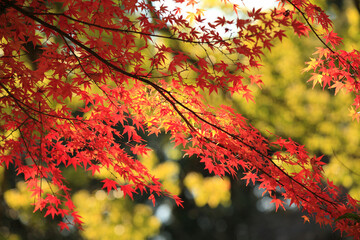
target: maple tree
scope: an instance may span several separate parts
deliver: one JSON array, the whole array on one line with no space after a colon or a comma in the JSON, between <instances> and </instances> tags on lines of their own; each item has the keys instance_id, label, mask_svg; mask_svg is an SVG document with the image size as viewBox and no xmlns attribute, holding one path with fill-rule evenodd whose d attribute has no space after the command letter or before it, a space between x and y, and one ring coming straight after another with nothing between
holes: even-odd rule
<instances>
[{"instance_id":1,"label":"maple tree","mask_svg":"<svg viewBox=\"0 0 360 240\"><path fill-rule=\"evenodd\" d=\"M359 239L358 201L342 193L338 187L323 177L321 157L309 156L304 147L289 139L277 137L275 141L269 141L229 106L214 107L206 103L204 95L222 92L241 95L245 101L254 101L249 84L263 85L259 75L244 76L252 69L261 68L261 58L265 50L271 50L275 41L282 40L290 28L300 37L313 32L324 46L316 50L317 57L309 61L305 71L313 71L310 81L337 91L345 89L355 95L351 117L359 120L359 52L355 50L348 52L336 49L342 40L333 30L331 20L322 9L306 0L284 1L271 11L253 10L233 21L220 16L213 22L205 23L200 9L187 18L179 13L180 9L171 11L163 4L156 8L148 1L16 1L1 0L0 18L1 80L1 162L4 167L15 166L18 175L22 175L35 200L34 211L44 211L44 216L60 216L65 220L59 224L61 229L68 229L70 224L81 228L82 222L72 201L70 191L62 174L62 167L82 168L94 175L102 170L110 171L112 178L102 180L103 188L109 192L118 188L132 199L134 193L146 194L154 204L158 196L172 197L180 207L182 200L163 188L160 181L147 170L135 156L147 154L150 150L141 136L168 132L176 145L182 145L187 156L196 156L208 172L220 176L230 175L236 178L241 168L246 184L258 182L279 209L287 199L314 217L319 224L327 224L355 238ZM69 105L75 99L82 102L75 115ZM219 31L225 28L232 29L236 36L222 36ZM178 42L189 44L188 49L179 49L173 46ZM212 52L222 53L223 58L215 60L210 57ZM33 57L33 65L29 65L24 59ZM298 166L293 172L285 166ZM44 192L43 181L51 191ZM232 4L234 11L238 14L238 5ZM196 1L188 1L187 5L194 5Z\"/></svg>"}]
</instances>

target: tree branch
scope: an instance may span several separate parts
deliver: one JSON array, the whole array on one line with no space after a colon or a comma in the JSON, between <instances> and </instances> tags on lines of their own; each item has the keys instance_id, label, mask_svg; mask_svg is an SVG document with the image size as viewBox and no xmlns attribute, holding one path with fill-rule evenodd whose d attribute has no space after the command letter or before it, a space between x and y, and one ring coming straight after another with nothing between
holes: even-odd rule
<instances>
[{"instance_id":1,"label":"tree branch","mask_svg":"<svg viewBox=\"0 0 360 240\"><path fill-rule=\"evenodd\" d=\"M20 12L24 15L30 18L44 26L54 31L64 37L68 39L76 45L84 50L90 54L101 62L108 67L122 74L131 78L136 79L152 87L161 94L161 95L168 103L172 105L173 109L177 112L189 128L193 134L201 135L196 129L183 114L178 107L179 106L187 111L206 124L224 133L234 139L238 141L245 146L248 147L255 152L261 157L265 158L280 171L293 182L297 184L321 201L327 202L333 205L338 205L338 202L333 202L320 196L302 183L297 180L293 178L276 164L274 162L270 156L263 153L255 147L247 143L236 135L229 132L221 127L214 124L208 121L202 117L194 111L182 103L173 96L170 91L167 90L143 77L130 73L118 67L102 57L96 52L62 30L54 26L35 16L31 13L12 3L10 3L10 6ZM202 136L205 139L209 141L206 137Z\"/></svg>"}]
</instances>

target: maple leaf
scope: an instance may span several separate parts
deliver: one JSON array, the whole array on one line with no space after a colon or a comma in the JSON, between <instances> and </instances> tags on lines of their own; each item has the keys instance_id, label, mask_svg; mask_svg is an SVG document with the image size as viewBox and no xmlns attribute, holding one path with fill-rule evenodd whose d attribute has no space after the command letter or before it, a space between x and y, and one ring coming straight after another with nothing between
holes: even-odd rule
<instances>
[{"instance_id":1,"label":"maple leaf","mask_svg":"<svg viewBox=\"0 0 360 240\"><path fill-rule=\"evenodd\" d=\"M187 19L189 19L190 24L191 23L195 20L196 20L197 16L195 13L191 12L187 12L186 20Z\"/></svg>"},{"instance_id":2,"label":"maple leaf","mask_svg":"<svg viewBox=\"0 0 360 240\"><path fill-rule=\"evenodd\" d=\"M205 20L207 19L201 18L200 14L199 16L198 14L195 18L195 21L200 22L200 23L204 21Z\"/></svg>"},{"instance_id":3,"label":"maple leaf","mask_svg":"<svg viewBox=\"0 0 360 240\"><path fill-rule=\"evenodd\" d=\"M172 197L175 201L176 205L179 206L183 207L183 203L182 205L183 201L184 200L180 200L182 199L178 197L179 196L173 195Z\"/></svg>"},{"instance_id":4,"label":"maple leaf","mask_svg":"<svg viewBox=\"0 0 360 240\"><path fill-rule=\"evenodd\" d=\"M332 30L327 34L325 34L324 38L326 43L330 43L333 48L341 43L342 38L337 35L338 34L332 31L334 30Z\"/></svg>"},{"instance_id":5,"label":"maple leaf","mask_svg":"<svg viewBox=\"0 0 360 240\"><path fill-rule=\"evenodd\" d=\"M195 7L193 6L199 3L195 0L187 0L187 5L186 3L187 6L191 5L193 7Z\"/></svg>"},{"instance_id":6,"label":"maple leaf","mask_svg":"<svg viewBox=\"0 0 360 240\"><path fill-rule=\"evenodd\" d=\"M274 36L275 38L279 38L280 41L282 41L282 38L285 37L286 37L285 30L278 30L280 31L275 31Z\"/></svg>"},{"instance_id":7,"label":"maple leaf","mask_svg":"<svg viewBox=\"0 0 360 240\"><path fill-rule=\"evenodd\" d=\"M60 208L58 208L58 215L61 215L59 216L64 217L68 215L69 214L69 210Z\"/></svg>"},{"instance_id":8,"label":"maple leaf","mask_svg":"<svg viewBox=\"0 0 360 240\"><path fill-rule=\"evenodd\" d=\"M308 66L301 71L306 72L312 70L317 70L315 69L319 66L318 65L322 63L322 60L317 59L313 58L310 58L310 61L306 62L306 63Z\"/></svg>"},{"instance_id":9,"label":"maple leaf","mask_svg":"<svg viewBox=\"0 0 360 240\"><path fill-rule=\"evenodd\" d=\"M126 184L128 185L120 185L120 187L124 194L124 198L127 194L133 201L133 193L137 193L136 192L131 184Z\"/></svg>"},{"instance_id":10,"label":"maple leaf","mask_svg":"<svg viewBox=\"0 0 360 240\"><path fill-rule=\"evenodd\" d=\"M8 168L10 163L11 163L13 162L12 157L13 156L7 155L3 156L1 156L0 163L0 164L5 163L6 168ZM30 177L29 175L28 177L24 178L26 179Z\"/></svg>"},{"instance_id":11,"label":"maple leaf","mask_svg":"<svg viewBox=\"0 0 360 240\"><path fill-rule=\"evenodd\" d=\"M323 81L322 80L323 76L320 74L314 74L313 72L312 77L307 81L310 82L312 81L313 83L313 89L318 82L321 86Z\"/></svg>"},{"instance_id":12,"label":"maple leaf","mask_svg":"<svg viewBox=\"0 0 360 240\"><path fill-rule=\"evenodd\" d=\"M306 26L301 22L297 20L294 20L292 23L293 28L295 33L300 37L304 35L308 36L309 28Z\"/></svg>"},{"instance_id":13,"label":"maple leaf","mask_svg":"<svg viewBox=\"0 0 360 240\"><path fill-rule=\"evenodd\" d=\"M255 184L255 182L258 177L256 174L251 172L247 172L243 178L240 179L246 180L246 187L249 183L251 179L252 182L254 186Z\"/></svg>"},{"instance_id":14,"label":"maple leaf","mask_svg":"<svg viewBox=\"0 0 360 240\"><path fill-rule=\"evenodd\" d=\"M49 215L51 215L54 220L54 216L59 214L58 213L58 212L53 205L49 205L47 208L47 210L44 216L45 217Z\"/></svg>"},{"instance_id":15,"label":"maple leaf","mask_svg":"<svg viewBox=\"0 0 360 240\"><path fill-rule=\"evenodd\" d=\"M88 171L92 170L91 171L93 177L96 172L100 173L100 171L101 167L99 165L95 164L91 164L87 170Z\"/></svg>"},{"instance_id":16,"label":"maple leaf","mask_svg":"<svg viewBox=\"0 0 360 240\"><path fill-rule=\"evenodd\" d=\"M246 100L247 102L251 101L255 103L254 96L252 95L250 90L247 91L247 92L243 94L243 96Z\"/></svg>"},{"instance_id":17,"label":"maple leaf","mask_svg":"<svg viewBox=\"0 0 360 240\"><path fill-rule=\"evenodd\" d=\"M249 76L251 83L252 84L256 84L261 90L263 83L261 79L262 75L251 75Z\"/></svg>"},{"instance_id":18,"label":"maple leaf","mask_svg":"<svg viewBox=\"0 0 360 240\"><path fill-rule=\"evenodd\" d=\"M275 203L276 207L276 212L278 209L280 205L284 210L285 212L286 210L284 206L283 207L283 202L282 200L275 197L269 202L271 203Z\"/></svg>"},{"instance_id":19,"label":"maple leaf","mask_svg":"<svg viewBox=\"0 0 360 240\"><path fill-rule=\"evenodd\" d=\"M82 229L81 227L83 222L80 220L81 218L79 214L77 214L79 213L75 211L71 213L71 215L73 218L74 223L77 224L79 229L81 230Z\"/></svg>"},{"instance_id":20,"label":"maple leaf","mask_svg":"<svg viewBox=\"0 0 360 240\"><path fill-rule=\"evenodd\" d=\"M349 110L349 116L353 117L352 118L352 120L356 119L358 123L360 120L360 113L356 111L353 107L350 107Z\"/></svg>"},{"instance_id":21,"label":"maple leaf","mask_svg":"<svg viewBox=\"0 0 360 240\"><path fill-rule=\"evenodd\" d=\"M125 125L124 128L124 129L123 133L126 134L127 132L128 137L128 141L130 141L133 136L136 135L137 135L135 128L135 127L129 125Z\"/></svg>"},{"instance_id":22,"label":"maple leaf","mask_svg":"<svg viewBox=\"0 0 360 240\"><path fill-rule=\"evenodd\" d=\"M53 205L54 204L57 208L61 202L57 197L51 194L47 194L46 201L51 204Z\"/></svg>"},{"instance_id":23,"label":"maple leaf","mask_svg":"<svg viewBox=\"0 0 360 240\"><path fill-rule=\"evenodd\" d=\"M317 47L316 49L318 50L314 52L314 55L317 54L319 55L319 58L326 57L328 56L331 51L329 51L331 50L327 48Z\"/></svg>"},{"instance_id":24,"label":"maple leaf","mask_svg":"<svg viewBox=\"0 0 360 240\"><path fill-rule=\"evenodd\" d=\"M271 47L274 45L269 41L271 40L265 40L263 43L264 47L265 47L270 51L271 51Z\"/></svg>"},{"instance_id":25,"label":"maple leaf","mask_svg":"<svg viewBox=\"0 0 360 240\"><path fill-rule=\"evenodd\" d=\"M161 131L159 128L152 126L148 131L148 136L152 134L155 134L156 136L160 135L158 134L162 132Z\"/></svg>"},{"instance_id":26,"label":"maple leaf","mask_svg":"<svg viewBox=\"0 0 360 240\"><path fill-rule=\"evenodd\" d=\"M329 75L322 75L322 79L321 79L323 83L323 89L327 86L329 86L330 87L332 79Z\"/></svg>"},{"instance_id":27,"label":"maple leaf","mask_svg":"<svg viewBox=\"0 0 360 240\"><path fill-rule=\"evenodd\" d=\"M71 199L68 199L65 204L67 206L69 210L73 210L75 207Z\"/></svg>"},{"instance_id":28,"label":"maple leaf","mask_svg":"<svg viewBox=\"0 0 360 240\"><path fill-rule=\"evenodd\" d=\"M240 9L240 6L237 4L233 4L233 9L235 12L238 17L238 9Z\"/></svg>"},{"instance_id":29,"label":"maple leaf","mask_svg":"<svg viewBox=\"0 0 360 240\"><path fill-rule=\"evenodd\" d=\"M204 16L204 11L207 11L203 9L196 9L196 15L199 16Z\"/></svg>"},{"instance_id":30,"label":"maple leaf","mask_svg":"<svg viewBox=\"0 0 360 240\"><path fill-rule=\"evenodd\" d=\"M335 95L343 88L345 87L343 83L339 81L337 81L329 88L335 88Z\"/></svg>"},{"instance_id":31,"label":"maple leaf","mask_svg":"<svg viewBox=\"0 0 360 240\"><path fill-rule=\"evenodd\" d=\"M245 28L247 24L251 23L251 20L247 19L242 19L238 18L236 22L236 24L237 28L241 29Z\"/></svg>"},{"instance_id":32,"label":"maple leaf","mask_svg":"<svg viewBox=\"0 0 360 240\"><path fill-rule=\"evenodd\" d=\"M113 189L116 190L118 185L116 181L109 179L103 179L105 180L100 181L104 183L102 189L106 188L108 193L111 193L109 192Z\"/></svg>"},{"instance_id":33,"label":"maple leaf","mask_svg":"<svg viewBox=\"0 0 360 240\"><path fill-rule=\"evenodd\" d=\"M146 147L148 146L143 144L141 144L143 145L137 144L133 147L131 147L131 151L135 154L142 155L146 155L147 153L150 149Z\"/></svg>"},{"instance_id":34,"label":"maple leaf","mask_svg":"<svg viewBox=\"0 0 360 240\"><path fill-rule=\"evenodd\" d=\"M33 212L34 213L39 210L41 211L45 208L47 203L46 202L44 199L41 199L37 201L32 205L35 205Z\"/></svg>"},{"instance_id":35,"label":"maple leaf","mask_svg":"<svg viewBox=\"0 0 360 240\"><path fill-rule=\"evenodd\" d=\"M155 206L155 198L153 194L152 194L147 198L152 201L154 208Z\"/></svg>"},{"instance_id":36,"label":"maple leaf","mask_svg":"<svg viewBox=\"0 0 360 240\"><path fill-rule=\"evenodd\" d=\"M60 231L61 231L65 230L63 229L70 230L68 224L64 222L59 222L58 225L60 227Z\"/></svg>"},{"instance_id":37,"label":"maple leaf","mask_svg":"<svg viewBox=\"0 0 360 240\"><path fill-rule=\"evenodd\" d=\"M304 223L309 222L310 224L310 220L308 216L304 215L301 217L304 219Z\"/></svg>"},{"instance_id":38,"label":"maple leaf","mask_svg":"<svg viewBox=\"0 0 360 240\"><path fill-rule=\"evenodd\" d=\"M66 167L69 167L71 165L73 166L76 171L77 166L81 165L80 164L78 160L79 159L75 157L71 157L67 159L68 161Z\"/></svg>"},{"instance_id":39,"label":"maple leaf","mask_svg":"<svg viewBox=\"0 0 360 240\"><path fill-rule=\"evenodd\" d=\"M174 133L174 138L175 146L177 146L181 144L182 144L183 147L185 147L187 143L185 135L182 133L176 133L175 135Z\"/></svg>"},{"instance_id":40,"label":"maple leaf","mask_svg":"<svg viewBox=\"0 0 360 240\"><path fill-rule=\"evenodd\" d=\"M214 167L215 167L213 163L211 158L207 157L202 157L200 161L200 162L204 162L205 164L205 169L206 169L210 172L208 173L212 173L214 171Z\"/></svg>"},{"instance_id":41,"label":"maple leaf","mask_svg":"<svg viewBox=\"0 0 360 240\"><path fill-rule=\"evenodd\" d=\"M216 25L214 26L219 26L217 25L224 26L225 25L227 21L226 21L225 17L220 18L222 17L217 17L217 20L215 21Z\"/></svg>"}]
</instances>

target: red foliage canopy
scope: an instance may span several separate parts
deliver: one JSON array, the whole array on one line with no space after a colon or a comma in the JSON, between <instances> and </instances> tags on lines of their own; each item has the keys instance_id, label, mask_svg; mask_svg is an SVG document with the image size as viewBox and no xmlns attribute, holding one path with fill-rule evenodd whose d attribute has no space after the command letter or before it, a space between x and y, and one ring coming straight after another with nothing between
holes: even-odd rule
<instances>
[{"instance_id":1,"label":"red foliage canopy","mask_svg":"<svg viewBox=\"0 0 360 240\"><path fill-rule=\"evenodd\" d=\"M177 11L169 11L164 5L156 9L149 0L123 0L121 6L112 0L93 1L53 0L46 1L0 0L0 48L3 52L1 59L0 84L1 130L0 161L7 169L11 163L16 167L17 174L22 174L35 199L35 211L46 209L46 215L72 216L74 220L60 223L60 229L68 228L68 224L81 225L60 167L83 168L93 174L104 168L110 170L116 179L103 179L103 187L108 191L120 187L123 192L131 197L135 191L146 192L151 200L155 200L154 195L171 196L179 206L182 201L162 188L161 183L132 155L144 155L149 150L139 132L157 135L161 130L170 133L176 145L182 145L189 156L196 155L209 172L221 176L229 174L235 177L241 167L247 182L258 182L273 199L277 209L287 199L314 217L319 224L328 224L358 239L360 235L360 224L355 218L343 217L352 214L359 215L358 203L348 195L344 196L336 186L323 178L321 157L310 157L304 147L291 140L278 137L276 141L270 142L248 123L245 118L228 106L216 108L205 103L201 94L222 91L240 94L248 101L253 99L246 80L261 86L260 76L250 76L248 80L241 74L253 68L259 68L263 50L272 48L274 41L287 36L285 30L292 29L298 36L307 36L312 30L325 46L317 51L318 57L307 69L322 75L324 87L340 89L345 88L357 95L354 101L356 110L360 105L359 87L359 52L355 50L348 52L334 49L342 41L331 28L331 22L322 9L306 0L286 1L280 2L279 7L267 12L256 10L249 11L247 17L229 21L223 16L212 23L192 24ZM73 116L68 104L74 99L83 103L80 115ZM237 36L230 38L222 37L217 30L226 25L233 29ZM52 194L43 194L40 182L44 178L52 190ZM212 60L208 55L209 50L222 53L223 59ZM301 171L289 172L280 163L299 166ZM193 55L192 47L202 47L205 57ZM131 154L119 145L119 140L131 148ZM185 49L173 47L180 42L190 45ZM200 13L193 20L203 23ZM318 26L324 34L317 33L313 25ZM31 66L24 60L26 56L33 62ZM280 189L280 196L274 193Z\"/></svg>"}]
</instances>

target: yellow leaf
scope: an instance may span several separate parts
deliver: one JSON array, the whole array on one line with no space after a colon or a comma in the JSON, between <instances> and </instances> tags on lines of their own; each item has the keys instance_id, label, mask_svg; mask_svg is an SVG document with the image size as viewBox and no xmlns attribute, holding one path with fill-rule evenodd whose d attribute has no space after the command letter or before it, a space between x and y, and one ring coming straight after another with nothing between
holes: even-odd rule
<instances>
[{"instance_id":1,"label":"yellow leaf","mask_svg":"<svg viewBox=\"0 0 360 240\"><path fill-rule=\"evenodd\" d=\"M311 223L310 222L310 220L308 216L304 215L301 217L304 219L304 223L307 222Z\"/></svg>"},{"instance_id":2,"label":"yellow leaf","mask_svg":"<svg viewBox=\"0 0 360 240\"><path fill-rule=\"evenodd\" d=\"M313 58L310 58L310 61L306 62L306 63L308 66L301 71L303 72L307 72L311 70L315 70L318 64L322 62L318 60Z\"/></svg>"},{"instance_id":3,"label":"yellow leaf","mask_svg":"<svg viewBox=\"0 0 360 240\"><path fill-rule=\"evenodd\" d=\"M204 16L204 11L207 11L203 9L196 9L196 15L199 16Z\"/></svg>"},{"instance_id":4,"label":"yellow leaf","mask_svg":"<svg viewBox=\"0 0 360 240\"><path fill-rule=\"evenodd\" d=\"M187 15L186 19L189 19L189 22L192 23L196 17L196 14L191 12L187 12L188 15Z\"/></svg>"},{"instance_id":5,"label":"yellow leaf","mask_svg":"<svg viewBox=\"0 0 360 240\"><path fill-rule=\"evenodd\" d=\"M307 81L310 82L312 81L313 83L313 89L318 82L321 86L322 84L322 75L318 74L312 74L312 77Z\"/></svg>"}]
</instances>

